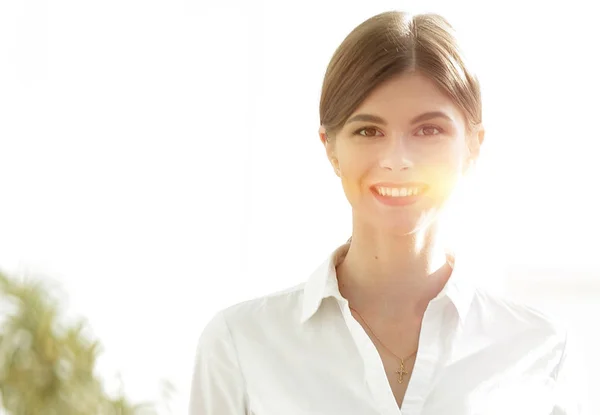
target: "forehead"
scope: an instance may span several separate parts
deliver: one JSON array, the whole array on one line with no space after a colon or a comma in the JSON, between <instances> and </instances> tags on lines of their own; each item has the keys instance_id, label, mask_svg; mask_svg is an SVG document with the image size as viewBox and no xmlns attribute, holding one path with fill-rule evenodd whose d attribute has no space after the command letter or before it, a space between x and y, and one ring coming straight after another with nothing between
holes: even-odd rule
<instances>
[{"instance_id":1,"label":"forehead","mask_svg":"<svg viewBox=\"0 0 600 415\"><path fill-rule=\"evenodd\" d=\"M354 112L353 114L368 112L376 114L389 120L409 119L424 112L435 111L443 111L458 123L463 121L462 113L449 96L443 92L437 84L425 76L418 73L406 73L391 78L374 89Z\"/></svg>"}]
</instances>

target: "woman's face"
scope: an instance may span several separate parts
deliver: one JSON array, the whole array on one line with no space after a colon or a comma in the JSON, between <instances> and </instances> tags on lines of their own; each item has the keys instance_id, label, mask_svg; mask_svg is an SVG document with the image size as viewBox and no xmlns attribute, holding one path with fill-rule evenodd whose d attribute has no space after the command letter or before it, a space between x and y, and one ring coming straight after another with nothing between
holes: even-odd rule
<instances>
[{"instance_id":1,"label":"woman's face","mask_svg":"<svg viewBox=\"0 0 600 415\"><path fill-rule=\"evenodd\" d=\"M483 138L483 130L479 128L468 135L464 117L458 107L429 79L416 73L398 75L375 89L348 119L334 139L327 141L323 127L320 131L321 138L326 147L328 156L342 183L345 194L352 207L354 219L403 234L410 234L432 222L448 199L459 179L463 175Z\"/></svg>"}]
</instances>

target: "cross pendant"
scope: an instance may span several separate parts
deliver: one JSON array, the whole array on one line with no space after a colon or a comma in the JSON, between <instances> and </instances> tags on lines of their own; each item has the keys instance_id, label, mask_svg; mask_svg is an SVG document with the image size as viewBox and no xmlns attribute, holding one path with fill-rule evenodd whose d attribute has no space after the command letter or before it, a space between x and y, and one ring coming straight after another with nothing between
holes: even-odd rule
<instances>
[{"instance_id":1,"label":"cross pendant","mask_svg":"<svg viewBox=\"0 0 600 415\"><path fill-rule=\"evenodd\" d=\"M408 373L407 371L406 371L403 359L400 359L400 365L399 369L395 372L398 376L398 378L397 380L399 384L402 384L404 380L404 376L409 374Z\"/></svg>"}]
</instances>

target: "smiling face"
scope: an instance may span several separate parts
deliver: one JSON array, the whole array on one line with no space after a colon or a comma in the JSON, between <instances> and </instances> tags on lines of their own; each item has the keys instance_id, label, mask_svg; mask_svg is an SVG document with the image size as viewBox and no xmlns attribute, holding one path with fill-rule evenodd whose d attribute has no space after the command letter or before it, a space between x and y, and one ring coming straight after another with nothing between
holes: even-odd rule
<instances>
[{"instance_id":1,"label":"smiling face","mask_svg":"<svg viewBox=\"0 0 600 415\"><path fill-rule=\"evenodd\" d=\"M328 140L323 127L320 131L321 139L326 147L328 156L342 182L345 194L352 207L355 220L401 234L410 234L433 222L450 196L458 181L468 167L483 137L483 130L476 128L469 132L464 115L449 97L441 91L433 81L417 73L406 73L392 78L375 89L350 116L335 136Z\"/></svg>"}]
</instances>

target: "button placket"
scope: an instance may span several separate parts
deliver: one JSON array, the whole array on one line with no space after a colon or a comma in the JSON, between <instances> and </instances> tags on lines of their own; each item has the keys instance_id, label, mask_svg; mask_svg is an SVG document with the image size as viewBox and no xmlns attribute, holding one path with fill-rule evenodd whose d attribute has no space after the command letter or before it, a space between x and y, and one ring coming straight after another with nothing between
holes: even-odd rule
<instances>
[{"instance_id":1,"label":"button placket","mask_svg":"<svg viewBox=\"0 0 600 415\"><path fill-rule=\"evenodd\" d=\"M419 350L416 359L412 375L403 401L402 410L402 415L412 415L421 414L428 395L431 393L439 366L444 357L444 347L446 344L444 340L444 333L442 333L444 318L444 311L446 303L443 298L431 301L424 315L419 340Z\"/></svg>"},{"instance_id":2,"label":"button placket","mask_svg":"<svg viewBox=\"0 0 600 415\"><path fill-rule=\"evenodd\" d=\"M390 387L382 360L377 349L368 335L363 328L355 319L351 312L347 303L340 305L344 318L357 347L359 353L364 363L365 374L366 378L365 381L371 393L375 404L382 415L400 415L403 413L399 409L392 391Z\"/></svg>"}]
</instances>

